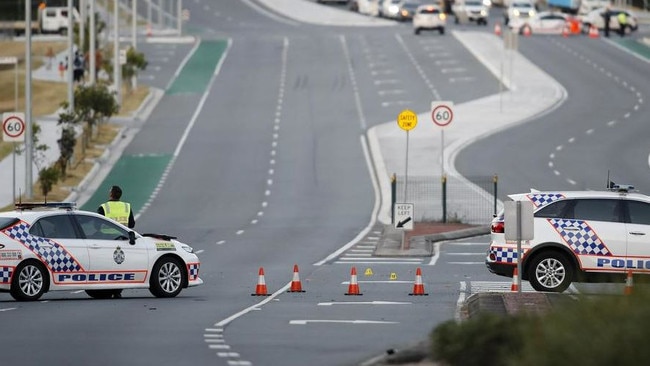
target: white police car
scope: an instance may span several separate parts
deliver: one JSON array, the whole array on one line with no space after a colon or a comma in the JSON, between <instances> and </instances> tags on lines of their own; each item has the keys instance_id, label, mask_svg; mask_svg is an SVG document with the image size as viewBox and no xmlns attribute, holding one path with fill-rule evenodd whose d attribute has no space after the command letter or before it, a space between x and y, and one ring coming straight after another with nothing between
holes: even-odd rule
<instances>
[{"instance_id":1,"label":"white police car","mask_svg":"<svg viewBox=\"0 0 650 366\"><path fill-rule=\"evenodd\" d=\"M531 193L509 195L513 201L531 201L534 207L534 240L522 241L523 258L521 278L528 281L536 291L562 292L568 288L573 281L582 282L622 280L628 271L638 274L650 274L650 197L639 193L628 193L634 187L613 185L608 191L531 192ZM517 241L505 241L504 215L503 211L492 220L490 245L485 263L491 272L499 275L511 277L517 264Z\"/></svg>"},{"instance_id":2,"label":"white police car","mask_svg":"<svg viewBox=\"0 0 650 366\"><path fill-rule=\"evenodd\" d=\"M139 234L120 224L96 213L76 210L73 203L47 203L43 204L24 203L16 205L15 211L0 212L0 291L9 292L14 299L21 301L38 300L45 292L59 290L85 290L88 295L94 298L120 297L123 289L147 288L155 297L175 297L185 288L199 285L204 282L198 276L200 261L191 247L167 235Z\"/></svg>"}]
</instances>

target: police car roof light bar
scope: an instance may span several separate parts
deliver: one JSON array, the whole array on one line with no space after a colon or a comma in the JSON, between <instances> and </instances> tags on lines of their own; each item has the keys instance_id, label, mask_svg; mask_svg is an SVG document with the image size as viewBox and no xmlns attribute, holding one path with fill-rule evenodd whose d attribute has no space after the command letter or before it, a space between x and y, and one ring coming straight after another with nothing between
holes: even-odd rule
<instances>
[{"instance_id":1,"label":"police car roof light bar","mask_svg":"<svg viewBox=\"0 0 650 366\"><path fill-rule=\"evenodd\" d=\"M73 210L77 207L75 202L18 202L14 204L16 210L31 210L37 208L53 208L69 210Z\"/></svg>"}]
</instances>

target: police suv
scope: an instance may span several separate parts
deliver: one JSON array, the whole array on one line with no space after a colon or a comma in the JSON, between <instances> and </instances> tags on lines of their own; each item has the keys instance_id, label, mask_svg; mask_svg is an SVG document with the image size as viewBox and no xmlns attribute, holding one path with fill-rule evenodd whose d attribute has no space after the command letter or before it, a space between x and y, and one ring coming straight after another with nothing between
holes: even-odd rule
<instances>
[{"instance_id":1,"label":"police suv","mask_svg":"<svg viewBox=\"0 0 650 366\"><path fill-rule=\"evenodd\" d=\"M199 259L191 247L167 235L141 234L97 213L77 210L72 203L17 204L14 211L0 213L0 291L9 292L14 299L21 301L38 300L45 292L59 290L84 290L92 298L103 298L120 297L123 289L147 288L155 297L175 297L185 288L203 284L198 274L200 265Z\"/></svg>"},{"instance_id":2,"label":"police suv","mask_svg":"<svg viewBox=\"0 0 650 366\"><path fill-rule=\"evenodd\" d=\"M623 280L625 274L629 271L635 274L650 274L650 197L639 193L629 193L633 186L610 185L611 189L606 191L552 191L544 192L536 191L508 196L515 201L530 201L534 208L534 240L522 240L522 269L521 278L528 281L536 291L564 292L573 281L582 282ZM490 246L487 253L486 264L490 272L511 278L518 261L517 241L505 241L504 211L502 211L492 220Z\"/></svg>"}]
</instances>

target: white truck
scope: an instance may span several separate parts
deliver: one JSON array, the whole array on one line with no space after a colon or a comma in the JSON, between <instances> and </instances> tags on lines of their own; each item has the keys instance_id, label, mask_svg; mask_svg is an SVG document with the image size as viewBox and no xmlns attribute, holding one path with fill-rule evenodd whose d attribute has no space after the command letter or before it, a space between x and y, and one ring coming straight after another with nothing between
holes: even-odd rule
<instances>
[{"instance_id":1,"label":"white truck","mask_svg":"<svg viewBox=\"0 0 650 366\"><path fill-rule=\"evenodd\" d=\"M32 9L30 26L33 33L57 33L63 35L67 35L68 25L68 10L67 6L50 6L51 3L59 4L63 4L62 2L48 1L48 2L32 0ZM0 0L0 32L9 35L19 35L24 34L28 22L25 19L25 0ZM75 23L79 21L80 17L78 10L73 6L73 20Z\"/></svg>"}]
</instances>

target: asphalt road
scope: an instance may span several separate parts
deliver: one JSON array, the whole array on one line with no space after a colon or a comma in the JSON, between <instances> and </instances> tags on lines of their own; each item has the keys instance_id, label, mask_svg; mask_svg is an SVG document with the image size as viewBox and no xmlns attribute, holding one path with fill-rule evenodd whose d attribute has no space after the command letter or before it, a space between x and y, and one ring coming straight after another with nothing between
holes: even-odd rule
<instances>
[{"instance_id":1,"label":"asphalt road","mask_svg":"<svg viewBox=\"0 0 650 366\"><path fill-rule=\"evenodd\" d=\"M347 365L356 364L384 350L423 339L436 324L455 317L460 290L483 291L510 285L489 275L482 264L487 237L442 244L435 258L376 258L366 255L378 233L372 223L378 198L363 136L368 127L394 120L403 108L426 112L432 100L465 101L496 93L499 87L493 76L452 37L433 34L414 38L409 24L381 27L330 27L297 23L249 1L230 0L214 1L187 1L192 17L187 29L202 36L201 45L142 45L153 66L145 75L147 80L166 92L147 122L138 125L139 131L103 184L125 184L125 197L138 206L138 231L170 233L193 245L201 258L203 286L187 290L175 299L155 299L146 291L127 291L120 300L93 301L82 293L52 293L35 303L14 303L7 294L0 294L1 317L6 331L0 338L5 362L13 364L65 363L71 365L179 365ZM521 46L526 56L545 55L542 66L559 78L566 75L577 82L564 85L576 94L575 105L553 119L562 133L549 133L549 126L531 123L525 127L542 129L516 133L536 139L510 155L503 153L504 142L483 145L462 159L472 174L518 164L520 159L539 159L542 170L515 169L507 184L520 178L519 171L535 174L528 179L544 179L548 174L549 150L588 127L565 124L573 113L587 113L584 103L599 109L605 103L592 103L594 84L608 78L585 67L567 70L547 66L588 54L593 58L602 52L615 60L608 68L630 81L644 80L632 70L638 64L586 38L571 45L578 55L561 48L562 40L536 39ZM298 264L305 293L286 293L294 264ZM352 265L358 269L362 296L346 296ZM411 296L416 268L421 266L428 296ZM263 266L270 297L253 297L259 268ZM611 93L604 102L634 104L626 93ZM592 113L605 124L625 111ZM325 263L323 259L354 240L359 243ZM557 165L574 164L570 156L556 155ZM520 150L536 150L540 140L554 137L535 154ZM626 71L614 66L630 62ZM630 116L630 126L639 122ZM573 96L561 108L570 106Z\"/></svg>"},{"instance_id":2,"label":"asphalt road","mask_svg":"<svg viewBox=\"0 0 650 366\"><path fill-rule=\"evenodd\" d=\"M650 92L647 82L648 59L637 57L615 46L621 39L614 38L605 42L588 38L531 37L520 39L520 52L564 85L569 96L559 108L533 121L497 134L473 144L457 155L456 168L462 174L499 175L499 189L502 200L508 193L527 192L532 188L539 189L589 190L605 188L608 176L612 181L633 185L643 193L650 192L649 180L648 149L642 137L648 133L647 118L649 108L645 102Z\"/></svg>"}]
</instances>

